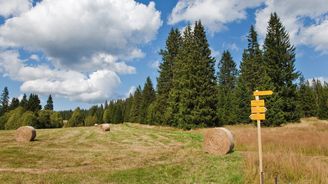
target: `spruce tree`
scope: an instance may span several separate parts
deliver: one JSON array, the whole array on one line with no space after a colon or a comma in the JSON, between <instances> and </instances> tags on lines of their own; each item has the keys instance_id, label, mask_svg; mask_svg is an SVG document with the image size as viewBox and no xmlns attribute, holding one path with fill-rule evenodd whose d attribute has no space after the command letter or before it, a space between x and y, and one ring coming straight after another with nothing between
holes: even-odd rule
<instances>
[{"instance_id":1,"label":"spruce tree","mask_svg":"<svg viewBox=\"0 0 328 184\"><path fill-rule=\"evenodd\" d=\"M12 98L12 100L9 107L9 110L13 110L17 108L18 106L19 108L19 103L20 103L18 98Z\"/></svg>"},{"instance_id":2,"label":"spruce tree","mask_svg":"<svg viewBox=\"0 0 328 184\"><path fill-rule=\"evenodd\" d=\"M146 117L149 105L155 100L155 91L153 87L152 82L150 78L151 77L147 77L146 82L144 85L144 87L142 93L142 100L140 116L141 116L140 122L142 123L146 123Z\"/></svg>"},{"instance_id":3,"label":"spruce tree","mask_svg":"<svg viewBox=\"0 0 328 184\"><path fill-rule=\"evenodd\" d=\"M132 122L136 123L137 122L141 122L141 112L142 96L142 90L140 86L138 86L133 96L132 104L131 106L130 117L129 121Z\"/></svg>"},{"instance_id":4,"label":"spruce tree","mask_svg":"<svg viewBox=\"0 0 328 184\"><path fill-rule=\"evenodd\" d=\"M219 87L218 98L218 104L217 113L221 124L233 124L237 122L237 109L238 106L235 91L238 71L237 71L235 62L233 60L231 55L229 51L224 51L222 55L222 57L219 63L218 82Z\"/></svg>"},{"instance_id":5,"label":"spruce tree","mask_svg":"<svg viewBox=\"0 0 328 184\"><path fill-rule=\"evenodd\" d=\"M165 116L169 125L175 126L188 129L187 128L192 128L191 108L193 108L191 101L191 92L192 88L191 83L191 75L193 71L191 69L191 62L193 62L193 57L192 55L194 51L195 42L193 38L193 35L190 24L185 29L183 35L183 41L181 47L178 52L174 65L173 72L173 85L169 95L168 106Z\"/></svg>"},{"instance_id":6,"label":"spruce tree","mask_svg":"<svg viewBox=\"0 0 328 184\"><path fill-rule=\"evenodd\" d=\"M211 56L211 52L207 40L205 31L200 21L195 23L194 32L189 24L184 31L182 44L175 61L173 71L173 87L170 92L169 101L169 107L166 116L170 121L171 125L180 127L185 129L189 129L193 127L210 126L217 125L216 107L217 103L216 96L216 81L214 73L214 66L215 60Z\"/></svg>"},{"instance_id":7,"label":"spruce tree","mask_svg":"<svg viewBox=\"0 0 328 184\"><path fill-rule=\"evenodd\" d=\"M182 43L182 38L179 29L171 29L168 37L166 41L166 45L165 49L160 51L160 55L162 56L162 62L159 67L159 76L157 79L157 93L156 100L154 103L152 112L154 112L152 118L148 121L150 121L162 124L167 124L166 120L163 115L166 111L168 107L168 98L171 90L173 86L173 69L176 58Z\"/></svg>"},{"instance_id":8,"label":"spruce tree","mask_svg":"<svg viewBox=\"0 0 328 184\"><path fill-rule=\"evenodd\" d=\"M53 110L53 102L52 97L50 94L47 100L47 103L44 107L45 110Z\"/></svg>"},{"instance_id":9,"label":"spruce tree","mask_svg":"<svg viewBox=\"0 0 328 184\"><path fill-rule=\"evenodd\" d=\"M273 86L274 94L268 101L268 118L266 122L267 124L277 126L285 122L296 121L300 119L300 114L297 108L297 97L296 84L293 82L299 77L299 73L295 71L295 48L290 44L289 36L276 13L272 13L270 17L269 23L266 36L263 47L264 51L264 61L267 73L271 80Z\"/></svg>"},{"instance_id":10,"label":"spruce tree","mask_svg":"<svg viewBox=\"0 0 328 184\"><path fill-rule=\"evenodd\" d=\"M300 78L300 83L298 91L298 101L301 114L302 117L309 117L316 116L317 114L317 106L315 102L316 101L315 96L314 90L311 87L309 83L309 81L305 81L304 77L302 75Z\"/></svg>"},{"instance_id":11,"label":"spruce tree","mask_svg":"<svg viewBox=\"0 0 328 184\"><path fill-rule=\"evenodd\" d=\"M20 102L20 106L24 108L26 110L28 109L27 105L28 107L28 102L26 94L24 92L24 94L21 101Z\"/></svg>"},{"instance_id":12,"label":"spruce tree","mask_svg":"<svg viewBox=\"0 0 328 184\"><path fill-rule=\"evenodd\" d=\"M257 37L257 33L252 25L247 36L248 43L248 47L244 50L240 67L239 76L237 82L237 86L236 91L238 106L238 122L242 123L246 123L250 122L249 114L251 114L250 107L250 101L254 99L253 94L254 90L267 90L273 88L270 84L270 79L266 72L264 63L263 62L263 55L259 45Z\"/></svg>"},{"instance_id":13,"label":"spruce tree","mask_svg":"<svg viewBox=\"0 0 328 184\"><path fill-rule=\"evenodd\" d=\"M1 95L0 104L0 115L2 115L7 112L8 112L9 108L9 92L7 87L4 87L3 91Z\"/></svg>"},{"instance_id":14,"label":"spruce tree","mask_svg":"<svg viewBox=\"0 0 328 184\"><path fill-rule=\"evenodd\" d=\"M41 110L40 100L38 96L39 95L34 94L30 94L27 105L27 110L34 112L38 112L37 111Z\"/></svg>"}]
</instances>

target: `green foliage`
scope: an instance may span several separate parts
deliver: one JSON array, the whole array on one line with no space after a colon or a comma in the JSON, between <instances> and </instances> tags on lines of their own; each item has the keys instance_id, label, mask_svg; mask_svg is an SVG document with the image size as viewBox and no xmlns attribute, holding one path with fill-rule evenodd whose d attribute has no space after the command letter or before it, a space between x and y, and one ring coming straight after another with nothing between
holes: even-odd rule
<instances>
[{"instance_id":1,"label":"green foliage","mask_svg":"<svg viewBox=\"0 0 328 184\"><path fill-rule=\"evenodd\" d=\"M143 98L142 95L142 90L140 86L138 86L134 94L131 108L130 115L129 114L130 118L129 121L132 122L140 122L141 120L141 107Z\"/></svg>"},{"instance_id":2,"label":"green foliage","mask_svg":"<svg viewBox=\"0 0 328 184\"><path fill-rule=\"evenodd\" d=\"M20 102L20 106L24 108L26 111L28 108L28 102L26 94L24 93L22 100Z\"/></svg>"},{"instance_id":3,"label":"green foliage","mask_svg":"<svg viewBox=\"0 0 328 184\"><path fill-rule=\"evenodd\" d=\"M44 107L45 110L53 110L53 102L52 97L50 94L47 100L47 103Z\"/></svg>"},{"instance_id":4,"label":"green foliage","mask_svg":"<svg viewBox=\"0 0 328 184\"><path fill-rule=\"evenodd\" d=\"M9 109L10 110L16 109L19 105L19 103L20 103L18 98L12 98L12 100L10 104Z\"/></svg>"},{"instance_id":5,"label":"green foliage","mask_svg":"<svg viewBox=\"0 0 328 184\"><path fill-rule=\"evenodd\" d=\"M180 31L177 29L171 29L166 42L166 46L164 50L161 50L160 54L162 57L162 62L159 67L159 76L157 79L157 94L155 103L151 106L151 113L148 113L147 118L149 122L163 124L167 124L167 120L163 114L167 111L168 105L168 100L170 92L173 86L173 70L174 64L182 43L182 39Z\"/></svg>"},{"instance_id":6,"label":"green foliage","mask_svg":"<svg viewBox=\"0 0 328 184\"><path fill-rule=\"evenodd\" d=\"M36 128L37 128L38 120L38 119L33 112L29 111L26 111L22 116L20 122L21 122L21 126L32 126Z\"/></svg>"},{"instance_id":7,"label":"green foliage","mask_svg":"<svg viewBox=\"0 0 328 184\"><path fill-rule=\"evenodd\" d=\"M237 98L235 92L237 76L237 71L235 62L233 60L229 51L224 51L221 59L219 63L218 81L219 85L218 96L218 103L217 112L219 120L221 124L233 124L237 122L237 115L238 109Z\"/></svg>"},{"instance_id":8,"label":"green foliage","mask_svg":"<svg viewBox=\"0 0 328 184\"><path fill-rule=\"evenodd\" d=\"M68 121L67 125L65 126L70 127L74 127L83 126L84 124L84 118L81 112L81 110L79 107L75 109L71 117Z\"/></svg>"},{"instance_id":9,"label":"green foliage","mask_svg":"<svg viewBox=\"0 0 328 184\"><path fill-rule=\"evenodd\" d=\"M300 83L298 91L298 103L300 110L301 116L304 117L309 117L316 116L317 114L318 109L315 97L315 95L314 91L307 80L306 82L303 76L300 79Z\"/></svg>"},{"instance_id":10,"label":"green foliage","mask_svg":"<svg viewBox=\"0 0 328 184\"><path fill-rule=\"evenodd\" d=\"M15 109L5 114L7 115L4 115L8 117L8 118L5 124L5 128L6 130L15 129L19 128L21 125L21 118L24 112L24 109L21 107L19 107Z\"/></svg>"},{"instance_id":11,"label":"green foliage","mask_svg":"<svg viewBox=\"0 0 328 184\"><path fill-rule=\"evenodd\" d=\"M149 105L155 100L155 91L152 84L150 77L147 77L146 82L143 89L142 94L142 99L140 113L140 122L142 122L146 123L146 118Z\"/></svg>"},{"instance_id":12,"label":"green foliage","mask_svg":"<svg viewBox=\"0 0 328 184\"><path fill-rule=\"evenodd\" d=\"M36 112L40 110L41 110L40 100L37 94L30 94L27 104L27 110L29 111Z\"/></svg>"},{"instance_id":13,"label":"green foliage","mask_svg":"<svg viewBox=\"0 0 328 184\"><path fill-rule=\"evenodd\" d=\"M56 112L52 111L50 116L50 120L51 128L59 128L63 127L63 120L59 112Z\"/></svg>"},{"instance_id":14,"label":"green foliage","mask_svg":"<svg viewBox=\"0 0 328 184\"><path fill-rule=\"evenodd\" d=\"M38 112L38 123L35 128L51 128L51 122L50 118L52 111L48 110L42 110Z\"/></svg>"},{"instance_id":15,"label":"green foliage","mask_svg":"<svg viewBox=\"0 0 328 184\"><path fill-rule=\"evenodd\" d=\"M111 121L110 113L110 109L105 109L103 116L103 122L106 123L110 123Z\"/></svg>"},{"instance_id":16,"label":"green foliage","mask_svg":"<svg viewBox=\"0 0 328 184\"><path fill-rule=\"evenodd\" d=\"M268 118L266 123L276 125L280 125L280 123L295 121L299 120L300 116L297 106L297 91L296 84L293 82L299 77L299 73L295 71L295 48L290 43L289 36L276 13L272 13L270 18L266 36L263 47L264 51L264 62L266 69L266 71L271 80L275 94L268 102L268 107L277 108L274 110L270 109L276 113L268 113ZM284 117L280 118L282 114Z\"/></svg>"},{"instance_id":17,"label":"green foliage","mask_svg":"<svg viewBox=\"0 0 328 184\"><path fill-rule=\"evenodd\" d=\"M8 112L9 108L9 92L7 87L4 87L3 91L1 95L0 102L0 115L4 114L4 113Z\"/></svg>"},{"instance_id":18,"label":"green foliage","mask_svg":"<svg viewBox=\"0 0 328 184\"><path fill-rule=\"evenodd\" d=\"M189 129L194 127L211 126L217 125L216 107L217 103L216 94L216 79L214 73L214 67L215 59L211 57L211 51L209 47L204 29L200 21L195 23L194 32L189 24L186 28L183 35L183 42L177 55L173 70L173 87L170 92L169 99L169 108L165 114L169 124L175 126L180 127L185 129Z\"/></svg>"},{"instance_id":19,"label":"green foliage","mask_svg":"<svg viewBox=\"0 0 328 184\"><path fill-rule=\"evenodd\" d=\"M95 126L93 125L97 123L97 119L96 116L94 116L88 115L85 119L85 126Z\"/></svg>"}]
</instances>

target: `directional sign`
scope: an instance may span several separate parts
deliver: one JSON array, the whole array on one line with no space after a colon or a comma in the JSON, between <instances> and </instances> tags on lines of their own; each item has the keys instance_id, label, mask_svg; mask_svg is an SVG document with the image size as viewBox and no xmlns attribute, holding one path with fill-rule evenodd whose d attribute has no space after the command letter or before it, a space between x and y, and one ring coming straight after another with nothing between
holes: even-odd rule
<instances>
[{"instance_id":1,"label":"directional sign","mask_svg":"<svg viewBox=\"0 0 328 184\"><path fill-rule=\"evenodd\" d=\"M251 113L265 113L267 109L264 107L251 107Z\"/></svg>"},{"instance_id":2,"label":"directional sign","mask_svg":"<svg viewBox=\"0 0 328 184\"><path fill-rule=\"evenodd\" d=\"M267 91L254 91L253 94L255 96L259 96L272 95L273 93L273 91L269 90Z\"/></svg>"},{"instance_id":3,"label":"directional sign","mask_svg":"<svg viewBox=\"0 0 328 184\"><path fill-rule=\"evenodd\" d=\"M256 107L256 106L260 107L264 107L265 103L264 105L264 100L252 100L251 103L251 107Z\"/></svg>"},{"instance_id":4,"label":"directional sign","mask_svg":"<svg viewBox=\"0 0 328 184\"><path fill-rule=\"evenodd\" d=\"M265 120L265 114L251 114L250 117L251 120Z\"/></svg>"}]
</instances>

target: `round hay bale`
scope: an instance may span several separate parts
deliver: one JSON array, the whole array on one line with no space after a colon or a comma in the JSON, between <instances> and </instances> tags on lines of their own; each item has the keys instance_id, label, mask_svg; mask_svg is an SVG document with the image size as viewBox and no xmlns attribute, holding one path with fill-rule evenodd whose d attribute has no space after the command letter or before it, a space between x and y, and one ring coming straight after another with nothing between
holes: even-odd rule
<instances>
[{"instance_id":1,"label":"round hay bale","mask_svg":"<svg viewBox=\"0 0 328 184\"><path fill-rule=\"evenodd\" d=\"M19 128L16 131L16 141L21 142L26 142L33 141L35 139L36 135L36 130L31 126L23 126Z\"/></svg>"},{"instance_id":2,"label":"round hay bale","mask_svg":"<svg viewBox=\"0 0 328 184\"><path fill-rule=\"evenodd\" d=\"M110 131L110 125L107 123L103 124L101 124L100 127L103 131Z\"/></svg>"},{"instance_id":3,"label":"round hay bale","mask_svg":"<svg viewBox=\"0 0 328 184\"><path fill-rule=\"evenodd\" d=\"M234 139L232 134L228 129L224 128L212 128L214 129L210 129L205 133L204 142L204 146L203 144L204 151L211 154L224 155L229 153L233 150L234 146Z\"/></svg>"}]
</instances>

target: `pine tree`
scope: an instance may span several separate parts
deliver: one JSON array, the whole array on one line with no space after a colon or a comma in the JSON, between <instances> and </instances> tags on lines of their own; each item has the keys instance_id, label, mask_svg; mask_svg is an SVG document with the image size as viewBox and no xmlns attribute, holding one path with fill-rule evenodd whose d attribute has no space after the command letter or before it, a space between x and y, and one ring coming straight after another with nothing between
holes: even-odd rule
<instances>
[{"instance_id":1,"label":"pine tree","mask_svg":"<svg viewBox=\"0 0 328 184\"><path fill-rule=\"evenodd\" d=\"M24 94L21 101L20 102L20 106L24 108L25 110L29 109L26 107L28 106L28 102L26 94L24 92Z\"/></svg>"},{"instance_id":2,"label":"pine tree","mask_svg":"<svg viewBox=\"0 0 328 184\"><path fill-rule=\"evenodd\" d=\"M273 88L270 84L270 79L266 72L265 67L263 60L262 52L258 43L257 34L253 26L251 26L249 33L247 37L248 43L248 47L243 51L242 61L240 65L240 70L236 89L236 93L238 104L238 118L237 122L246 123L250 122L249 114L251 114L250 107L250 101L254 99L253 94L254 90L267 90Z\"/></svg>"},{"instance_id":3,"label":"pine tree","mask_svg":"<svg viewBox=\"0 0 328 184\"><path fill-rule=\"evenodd\" d=\"M302 75L300 78L300 83L298 93L298 99L299 107L301 112L301 116L304 117L309 117L316 116L317 114L317 106L315 102L315 94L309 83L309 81L305 81L304 77Z\"/></svg>"},{"instance_id":4,"label":"pine tree","mask_svg":"<svg viewBox=\"0 0 328 184\"><path fill-rule=\"evenodd\" d=\"M103 122L106 123L111 123L111 119L110 110L108 107L107 110L106 108L103 114Z\"/></svg>"},{"instance_id":5,"label":"pine tree","mask_svg":"<svg viewBox=\"0 0 328 184\"><path fill-rule=\"evenodd\" d=\"M166 116L170 121L171 125L187 129L197 126L197 127L206 126L212 126L217 125L216 108L216 81L214 73L214 66L215 60L211 56L211 54L204 29L200 21L195 23L194 31L191 30L191 26L189 24L186 28L183 35L183 41L175 61L173 71L173 87L170 92L169 101L169 107Z\"/></svg>"},{"instance_id":6,"label":"pine tree","mask_svg":"<svg viewBox=\"0 0 328 184\"><path fill-rule=\"evenodd\" d=\"M53 110L53 102L52 97L50 94L47 100L47 103L44 107L45 110Z\"/></svg>"},{"instance_id":7,"label":"pine tree","mask_svg":"<svg viewBox=\"0 0 328 184\"><path fill-rule=\"evenodd\" d=\"M295 71L295 48L290 43L289 36L276 13L272 13L270 18L269 23L267 30L267 34L264 43L264 61L267 73L270 78L273 85L274 95L268 101L268 118L266 122L267 124L276 126L287 121L287 122L300 120L299 119L300 114L297 109L297 97L296 84L293 82L299 77L299 73Z\"/></svg>"},{"instance_id":8,"label":"pine tree","mask_svg":"<svg viewBox=\"0 0 328 184\"><path fill-rule=\"evenodd\" d=\"M130 113L130 117L129 121L132 122L141 122L141 112L142 96L142 90L140 86L138 86L133 96L133 99Z\"/></svg>"},{"instance_id":9,"label":"pine tree","mask_svg":"<svg viewBox=\"0 0 328 184\"><path fill-rule=\"evenodd\" d=\"M166 48L159 53L162 57L162 62L159 67L159 76L157 79L157 93L156 100L153 106L153 112L152 118L148 121L150 121L162 124L167 124L166 120L163 115L166 111L168 107L168 98L171 90L173 86L173 71L174 63L176 59L177 55L182 43L182 38L179 29L171 29L168 37L166 41Z\"/></svg>"},{"instance_id":10,"label":"pine tree","mask_svg":"<svg viewBox=\"0 0 328 184\"><path fill-rule=\"evenodd\" d=\"M317 80L316 79L314 88L316 92L316 96L318 109L318 115L319 119L328 119L328 85L325 81L323 85L322 85L321 81Z\"/></svg>"},{"instance_id":11,"label":"pine tree","mask_svg":"<svg viewBox=\"0 0 328 184\"><path fill-rule=\"evenodd\" d=\"M152 82L150 78L151 77L147 77L146 82L144 85L144 87L142 93L142 99L141 110L140 114L141 118L140 122L142 123L146 123L146 117L149 105L155 100L155 91L153 87Z\"/></svg>"},{"instance_id":12,"label":"pine tree","mask_svg":"<svg viewBox=\"0 0 328 184\"><path fill-rule=\"evenodd\" d=\"M38 96L39 95L34 94L30 94L27 105L27 110L34 112L38 112L37 111L41 110L40 100Z\"/></svg>"},{"instance_id":13,"label":"pine tree","mask_svg":"<svg viewBox=\"0 0 328 184\"><path fill-rule=\"evenodd\" d=\"M233 60L231 55L229 51L224 51L222 55L222 57L219 63L218 82L219 86L218 99L218 106L217 111L219 119L222 125L223 124L233 124L237 122L237 108L238 106L235 91L238 71L237 71L235 62Z\"/></svg>"},{"instance_id":14,"label":"pine tree","mask_svg":"<svg viewBox=\"0 0 328 184\"><path fill-rule=\"evenodd\" d=\"M7 87L4 87L1 97L0 102L0 115L4 114L4 113L8 112L9 108L9 92Z\"/></svg>"},{"instance_id":15,"label":"pine tree","mask_svg":"<svg viewBox=\"0 0 328 184\"><path fill-rule=\"evenodd\" d=\"M17 108L17 106L18 108L20 103L18 98L12 98L12 100L9 107L9 110L13 110Z\"/></svg>"}]
</instances>

